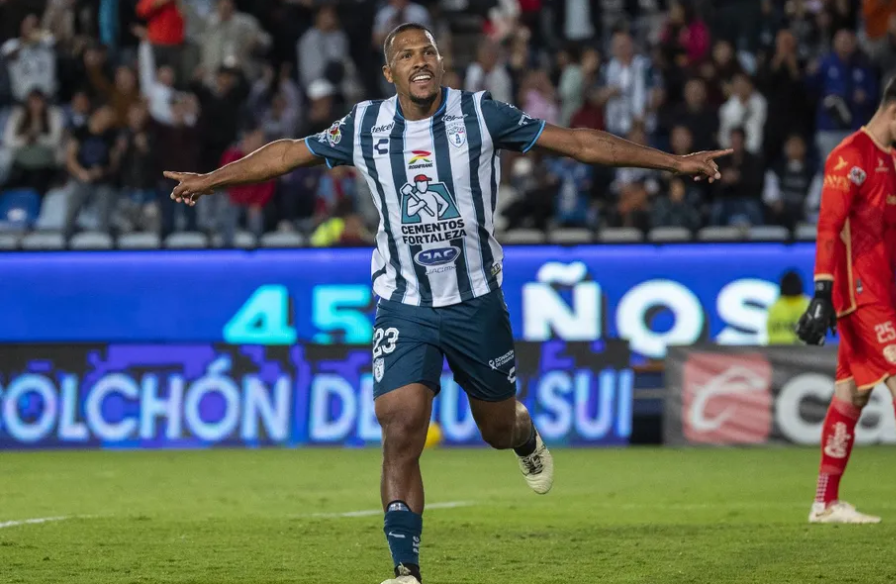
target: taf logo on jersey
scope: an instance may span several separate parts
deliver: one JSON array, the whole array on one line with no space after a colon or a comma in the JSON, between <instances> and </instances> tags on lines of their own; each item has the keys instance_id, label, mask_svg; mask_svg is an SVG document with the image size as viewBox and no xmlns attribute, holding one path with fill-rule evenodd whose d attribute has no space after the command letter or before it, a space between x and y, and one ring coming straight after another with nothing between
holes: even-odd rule
<instances>
[{"instance_id":1,"label":"taf logo on jersey","mask_svg":"<svg viewBox=\"0 0 896 584\"><path fill-rule=\"evenodd\" d=\"M453 197L443 182L433 182L430 177L421 174L416 176L413 183L407 183L400 190L402 197L402 223L406 225L410 224L433 223L445 220L458 219L460 215Z\"/></svg>"},{"instance_id":2,"label":"taf logo on jersey","mask_svg":"<svg viewBox=\"0 0 896 584\"><path fill-rule=\"evenodd\" d=\"M429 267L432 266L438 266L454 262L460 252L458 248L454 246L443 248L423 250L415 254L414 261L420 265Z\"/></svg>"}]
</instances>

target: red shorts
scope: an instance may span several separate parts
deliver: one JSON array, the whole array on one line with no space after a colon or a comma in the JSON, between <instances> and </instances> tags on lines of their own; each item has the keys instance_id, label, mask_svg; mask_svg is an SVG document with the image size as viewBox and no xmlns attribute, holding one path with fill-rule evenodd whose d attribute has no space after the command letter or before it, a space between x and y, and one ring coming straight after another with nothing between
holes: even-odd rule
<instances>
[{"instance_id":1,"label":"red shorts","mask_svg":"<svg viewBox=\"0 0 896 584\"><path fill-rule=\"evenodd\" d=\"M896 375L896 311L893 307L879 304L871 304L860 307L850 314L838 319L837 329L839 337L838 359L836 377L837 383L853 379L859 390L869 390L887 378Z\"/></svg>"}]
</instances>

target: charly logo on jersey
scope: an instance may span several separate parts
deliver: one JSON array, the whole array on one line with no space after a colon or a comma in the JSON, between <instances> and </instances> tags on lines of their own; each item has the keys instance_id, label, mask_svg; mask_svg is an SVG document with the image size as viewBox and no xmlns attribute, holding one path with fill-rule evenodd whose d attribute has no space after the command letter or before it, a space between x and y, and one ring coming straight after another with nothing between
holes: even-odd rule
<instances>
[{"instance_id":1,"label":"charly logo on jersey","mask_svg":"<svg viewBox=\"0 0 896 584\"><path fill-rule=\"evenodd\" d=\"M411 157L408 162L408 168L415 170L425 168L430 168L433 166L432 159L432 154L430 151L420 150L413 150L411 153Z\"/></svg>"},{"instance_id":2,"label":"charly logo on jersey","mask_svg":"<svg viewBox=\"0 0 896 584\"><path fill-rule=\"evenodd\" d=\"M413 181L406 184L400 188L402 216L402 232L404 244L415 245L443 242L465 237L464 222L460 215L453 195L444 183L434 181L424 173L414 177Z\"/></svg>"}]
</instances>

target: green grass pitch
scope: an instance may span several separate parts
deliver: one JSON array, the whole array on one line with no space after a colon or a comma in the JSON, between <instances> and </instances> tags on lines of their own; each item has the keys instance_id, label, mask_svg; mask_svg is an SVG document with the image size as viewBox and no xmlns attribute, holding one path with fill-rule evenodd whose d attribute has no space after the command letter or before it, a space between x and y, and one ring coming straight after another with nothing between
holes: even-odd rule
<instances>
[{"instance_id":1,"label":"green grass pitch","mask_svg":"<svg viewBox=\"0 0 896 584\"><path fill-rule=\"evenodd\" d=\"M896 583L896 503L893 498L896 473L893 448L859 446L844 482L844 498L885 519L877 526L810 526L805 522L813 493L818 454L815 449L691 450L633 448L614 450L555 450L556 476L554 491L543 498L527 491L512 454L483 450L427 450L423 461L429 503L468 503L425 513L422 558L426 584L652 583ZM377 584L392 571L377 509L380 452L372 450L223 450L175 452L106 452L0 453L0 582L7 584L280 583ZM68 517L53 522L18 524L11 522L48 517ZM367 510L372 513L345 517L337 514Z\"/></svg>"}]
</instances>

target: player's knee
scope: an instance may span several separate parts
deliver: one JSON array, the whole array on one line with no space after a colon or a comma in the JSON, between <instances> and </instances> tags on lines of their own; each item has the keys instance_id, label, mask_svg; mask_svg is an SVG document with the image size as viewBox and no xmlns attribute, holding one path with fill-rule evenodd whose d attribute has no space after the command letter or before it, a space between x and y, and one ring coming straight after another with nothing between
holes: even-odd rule
<instances>
[{"instance_id":1,"label":"player's knee","mask_svg":"<svg viewBox=\"0 0 896 584\"><path fill-rule=\"evenodd\" d=\"M392 458L410 458L419 457L425 443L428 421L417 416L409 415L407 416L395 416L386 423L382 424L384 457Z\"/></svg>"},{"instance_id":2,"label":"player's knee","mask_svg":"<svg viewBox=\"0 0 896 584\"><path fill-rule=\"evenodd\" d=\"M514 435L515 419L508 420L493 420L481 427L480 430L484 441L493 448L501 450L514 447Z\"/></svg>"}]
</instances>

